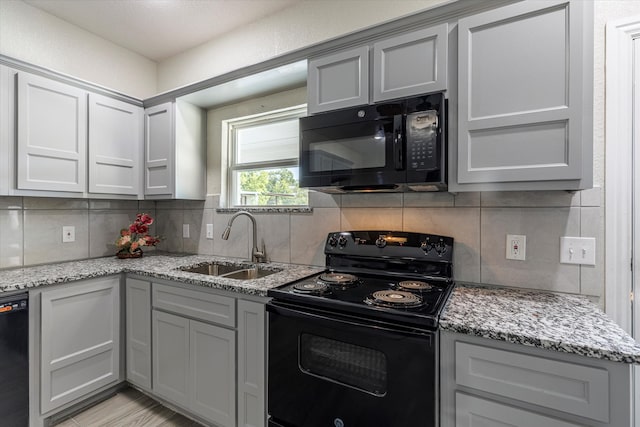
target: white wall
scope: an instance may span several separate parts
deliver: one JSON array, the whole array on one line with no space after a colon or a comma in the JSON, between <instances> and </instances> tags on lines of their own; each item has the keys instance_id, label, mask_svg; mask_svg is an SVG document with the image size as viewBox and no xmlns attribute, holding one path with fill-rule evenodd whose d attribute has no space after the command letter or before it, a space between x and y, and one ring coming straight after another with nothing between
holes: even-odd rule
<instances>
[{"instance_id":1,"label":"white wall","mask_svg":"<svg viewBox=\"0 0 640 427\"><path fill-rule=\"evenodd\" d=\"M0 53L15 58L100 85L137 98L147 98L157 93L156 78L156 63L144 57L112 43L78 27L20 1L14 0L0 0Z\"/></svg>"},{"instance_id":2,"label":"white wall","mask_svg":"<svg viewBox=\"0 0 640 427\"><path fill-rule=\"evenodd\" d=\"M447 0L312 0L306 0L288 8L175 56L162 61L158 65L158 90L162 92L219 75L273 58L286 53L422 10Z\"/></svg>"}]
</instances>

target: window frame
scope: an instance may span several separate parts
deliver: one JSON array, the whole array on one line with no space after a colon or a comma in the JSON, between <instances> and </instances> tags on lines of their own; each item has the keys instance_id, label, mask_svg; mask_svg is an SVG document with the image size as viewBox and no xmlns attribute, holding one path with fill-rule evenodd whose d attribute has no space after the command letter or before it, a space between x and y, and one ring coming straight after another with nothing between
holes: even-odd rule
<instances>
[{"instance_id":1,"label":"window frame","mask_svg":"<svg viewBox=\"0 0 640 427\"><path fill-rule=\"evenodd\" d=\"M226 205L232 208L263 208L276 207L280 208L297 207L307 207L308 203L305 205L247 205L237 204L235 200L239 200L236 193L236 172L270 169L299 167L299 154L294 158L256 162L244 163L238 164L237 159L238 148L237 135L239 130L257 126L298 119L307 115L307 103L238 118L226 120L227 140L227 163L226 174L227 190ZM300 142L298 139L298 148Z\"/></svg>"}]
</instances>

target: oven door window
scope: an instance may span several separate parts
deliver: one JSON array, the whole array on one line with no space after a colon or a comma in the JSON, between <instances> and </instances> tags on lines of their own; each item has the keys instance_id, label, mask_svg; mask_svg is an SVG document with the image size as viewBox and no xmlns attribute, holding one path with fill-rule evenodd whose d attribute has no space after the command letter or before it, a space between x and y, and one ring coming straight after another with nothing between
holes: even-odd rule
<instances>
[{"instance_id":1,"label":"oven door window","mask_svg":"<svg viewBox=\"0 0 640 427\"><path fill-rule=\"evenodd\" d=\"M380 351L310 334L302 333L299 337L299 367L305 373L354 388L376 396L384 396L387 392L387 360L385 355Z\"/></svg>"},{"instance_id":2,"label":"oven door window","mask_svg":"<svg viewBox=\"0 0 640 427\"><path fill-rule=\"evenodd\" d=\"M387 141L393 139L393 119L363 122L339 126L303 131L303 144L308 152L309 172L316 173L375 168L385 168L387 164L388 148Z\"/></svg>"}]
</instances>

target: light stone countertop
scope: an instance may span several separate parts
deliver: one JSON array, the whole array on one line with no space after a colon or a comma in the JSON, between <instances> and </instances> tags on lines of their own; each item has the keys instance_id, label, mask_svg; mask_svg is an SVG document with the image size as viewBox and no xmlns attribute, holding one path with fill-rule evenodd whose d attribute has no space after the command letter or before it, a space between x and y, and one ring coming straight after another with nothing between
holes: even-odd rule
<instances>
[{"instance_id":1,"label":"light stone countertop","mask_svg":"<svg viewBox=\"0 0 640 427\"><path fill-rule=\"evenodd\" d=\"M584 296L552 293L544 291L528 290L467 284L457 284L440 318L441 330L459 333L624 363L640 363L640 345ZM10 292L121 273L129 273L257 296L265 296L269 289L322 272L322 267L273 263L261 264L262 268L283 270L268 276L253 280L238 280L186 272L178 269L208 262L224 264L251 264L238 259L203 255L151 254L139 259L120 259L110 257L4 270L0 270L0 294Z\"/></svg>"},{"instance_id":2,"label":"light stone countertop","mask_svg":"<svg viewBox=\"0 0 640 427\"><path fill-rule=\"evenodd\" d=\"M467 284L458 284L454 290L445 309L441 315L440 326L442 330L585 356L595 358L627 363L640 363L640 345L610 318L584 296L552 293L544 291L528 290Z\"/></svg>"},{"instance_id":3,"label":"light stone countertop","mask_svg":"<svg viewBox=\"0 0 640 427\"><path fill-rule=\"evenodd\" d=\"M108 257L5 270L0 270L0 293L15 291L97 277L125 272L145 276L182 282L199 286L225 290L251 295L266 296L267 290L324 271L321 267L276 263L260 264L261 268L269 270L282 270L262 278L247 280L239 280L182 271L180 267L188 267L208 262L215 262L221 264L253 264L239 259L202 255L164 255L146 254L140 259L119 259L115 257Z\"/></svg>"}]
</instances>

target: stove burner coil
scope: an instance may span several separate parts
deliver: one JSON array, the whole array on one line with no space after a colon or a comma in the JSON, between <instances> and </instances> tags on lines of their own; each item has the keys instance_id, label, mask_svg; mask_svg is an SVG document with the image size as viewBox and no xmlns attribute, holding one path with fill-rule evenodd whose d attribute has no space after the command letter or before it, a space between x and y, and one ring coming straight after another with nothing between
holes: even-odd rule
<instances>
[{"instance_id":1,"label":"stove burner coil","mask_svg":"<svg viewBox=\"0 0 640 427\"><path fill-rule=\"evenodd\" d=\"M403 281L399 282L397 286L400 290L419 291L425 291L434 289L434 286L426 282L414 280L410 280L408 281Z\"/></svg>"},{"instance_id":2,"label":"stove burner coil","mask_svg":"<svg viewBox=\"0 0 640 427\"><path fill-rule=\"evenodd\" d=\"M382 290L380 291L376 291L364 300L366 304L384 307L397 308L410 308L422 306L423 302L421 297L411 292L391 290Z\"/></svg>"},{"instance_id":3,"label":"stove burner coil","mask_svg":"<svg viewBox=\"0 0 640 427\"><path fill-rule=\"evenodd\" d=\"M293 285L293 291L297 293L305 294L318 295L322 295L330 292L329 288L326 284L318 282L309 282L305 283L300 283Z\"/></svg>"},{"instance_id":4,"label":"stove burner coil","mask_svg":"<svg viewBox=\"0 0 640 427\"><path fill-rule=\"evenodd\" d=\"M349 274L343 273L336 273L333 272L321 274L318 279L322 283L332 285L343 286L343 287L355 285L358 280L357 276Z\"/></svg>"}]
</instances>

